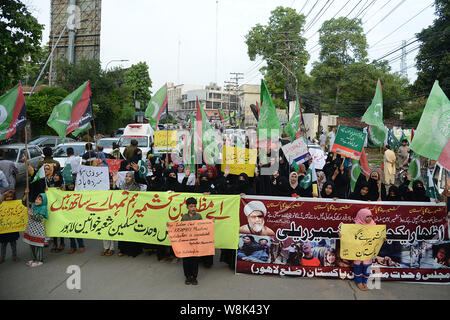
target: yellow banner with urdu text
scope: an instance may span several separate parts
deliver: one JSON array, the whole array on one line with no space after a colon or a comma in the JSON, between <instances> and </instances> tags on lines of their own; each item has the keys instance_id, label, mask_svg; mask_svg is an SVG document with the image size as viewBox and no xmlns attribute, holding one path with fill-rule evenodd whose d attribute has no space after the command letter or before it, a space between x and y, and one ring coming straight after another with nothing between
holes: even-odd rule
<instances>
[{"instance_id":1,"label":"yellow banner with urdu text","mask_svg":"<svg viewBox=\"0 0 450 320\"><path fill-rule=\"evenodd\" d=\"M257 150L239 147L231 147L224 145L223 148L223 162L221 166L221 170L223 173L228 165L231 174L238 175L244 173L248 175L248 177L254 177L255 172L255 168L257 160Z\"/></svg>"},{"instance_id":2,"label":"yellow banner with urdu text","mask_svg":"<svg viewBox=\"0 0 450 320\"><path fill-rule=\"evenodd\" d=\"M340 243L341 244L340 251L340 255L342 259L351 260L368 260L377 256L386 238L386 225L372 225L350 224L342 224L340 234L341 232Z\"/></svg>"},{"instance_id":3,"label":"yellow banner with urdu text","mask_svg":"<svg viewBox=\"0 0 450 320\"><path fill-rule=\"evenodd\" d=\"M3 201L0 205L0 234L23 231L26 229L28 222L28 217L27 210L20 200L14 200L10 201Z\"/></svg>"},{"instance_id":4,"label":"yellow banner with urdu text","mask_svg":"<svg viewBox=\"0 0 450 320\"><path fill-rule=\"evenodd\" d=\"M166 223L180 221L183 214L187 214L186 199L193 196L197 201L197 212L201 214L204 220L214 220L215 247L223 249L236 249L239 241L239 217L240 195L210 195L170 192L140 192L119 190L67 192L51 188L46 192L48 200L48 218L45 222L46 237L66 237L107 240L129 241L165 245L171 245Z\"/></svg>"}]
</instances>

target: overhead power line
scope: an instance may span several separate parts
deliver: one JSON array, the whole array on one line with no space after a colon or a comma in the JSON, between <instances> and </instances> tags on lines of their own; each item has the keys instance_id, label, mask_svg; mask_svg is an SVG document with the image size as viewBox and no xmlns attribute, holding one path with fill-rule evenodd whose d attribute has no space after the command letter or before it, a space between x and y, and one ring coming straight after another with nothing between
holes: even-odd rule
<instances>
[{"instance_id":1,"label":"overhead power line","mask_svg":"<svg viewBox=\"0 0 450 320\"><path fill-rule=\"evenodd\" d=\"M386 15L374 26L367 32L366 31L366 36L369 33L375 28L388 17L399 7L407 0L401 0L401 2L395 7Z\"/></svg>"}]
</instances>

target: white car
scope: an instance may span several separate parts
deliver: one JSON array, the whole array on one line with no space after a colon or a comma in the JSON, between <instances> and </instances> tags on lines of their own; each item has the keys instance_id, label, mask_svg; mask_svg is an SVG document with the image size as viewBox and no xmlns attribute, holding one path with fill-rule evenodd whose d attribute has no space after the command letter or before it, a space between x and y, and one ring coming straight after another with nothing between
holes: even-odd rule
<instances>
[{"instance_id":1,"label":"white car","mask_svg":"<svg viewBox=\"0 0 450 320\"><path fill-rule=\"evenodd\" d=\"M64 167L68 157L67 154L67 149L70 147L74 149L74 155L79 157L80 165L81 165L82 158L81 160L82 155L85 153L85 146L87 142L74 142L70 143L66 143L58 145L53 153L53 159L59 162L62 170Z\"/></svg>"},{"instance_id":2,"label":"white car","mask_svg":"<svg viewBox=\"0 0 450 320\"><path fill-rule=\"evenodd\" d=\"M111 153L113 150L113 143L118 143L119 139L120 138L102 138L97 141L97 145L99 145L103 146L103 152L107 154Z\"/></svg>"},{"instance_id":3,"label":"white car","mask_svg":"<svg viewBox=\"0 0 450 320\"><path fill-rule=\"evenodd\" d=\"M25 154L25 144L10 144L0 146L0 149L4 150L5 154L4 159L14 162L18 171L16 178L16 183L20 182L25 181L25 176L26 172L25 163L21 160ZM37 165L40 161L44 159L42 151L37 145L28 146L28 161L31 166L36 169Z\"/></svg>"}]
</instances>

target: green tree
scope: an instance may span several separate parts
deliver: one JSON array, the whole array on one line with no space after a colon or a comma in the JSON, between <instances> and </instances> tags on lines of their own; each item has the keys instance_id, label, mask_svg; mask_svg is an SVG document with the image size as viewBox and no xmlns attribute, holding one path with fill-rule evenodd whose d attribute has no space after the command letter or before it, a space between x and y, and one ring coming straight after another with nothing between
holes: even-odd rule
<instances>
[{"instance_id":1,"label":"green tree","mask_svg":"<svg viewBox=\"0 0 450 320\"><path fill-rule=\"evenodd\" d=\"M132 90L133 94L133 98L138 101L144 106L148 103L151 97L151 93L149 88L153 85L149 75L149 68L146 62L140 62L134 65L133 65L125 72L124 76L125 84Z\"/></svg>"},{"instance_id":2,"label":"green tree","mask_svg":"<svg viewBox=\"0 0 450 320\"><path fill-rule=\"evenodd\" d=\"M108 72L102 71L99 60L89 60L83 59L74 64L70 64L67 60L61 60L56 63L57 76L56 83L67 91L72 92L88 79L91 83L92 97L93 105L98 105L97 109L94 108L94 119L97 133L103 133L107 134L111 133L117 128L122 127L134 118L134 111L133 96L131 88L126 85L123 70L118 69Z\"/></svg>"},{"instance_id":3,"label":"green tree","mask_svg":"<svg viewBox=\"0 0 450 320\"><path fill-rule=\"evenodd\" d=\"M294 100L298 89L304 90L308 83L308 77L305 73L305 68L310 57L305 48L306 40L302 35L304 30L305 16L298 13L293 9L280 6L272 11L267 25L258 24L249 31L245 37L250 60L254 61L258 57L265 61L267 65L259 70L264 74L264 79L277 108L286 108L284 96L285 90L287 93L287 100ZM298 82L298 88L295 88L296 78Z\"/></svg>"},{"instance_id":4,"label":"green tree","mask_svg":"<svg viewBox=\"0 0 450 320\"><path fill-rule=\"evenodd\" d=\"M409 85L408 80L397 73L392 73L388 61L374 61L369 63L367 56L367 42L363 30L360 19L350 19L342 17L325 21L320 30L320 39L321 51L319 61L314 63L312 73L315 92L322 96L321 108L340 115L350 117L361 117L372 101L378 78L382 82L384 106L383 118L395 117L398 112L403 109L405 94Z\"/></svg>"},{"instance_id":5,"label":"green tree","mask_svg":"<svg viewBox=\"0 0 450 320\"><path fill-rule=\"evenodd\" d=\"M27 62L27 56L33 61L39 53L40 43L44 26L38 23L37 19L33 17L26 7L21 1L15 0L2 0L0 3L0 94L2 94L8 89L17 84L24 74L24 66Z\"/></svg>"},{"instance_id":6,"label":"green tree","mask_svg":"<svg viewBox=\"0 0 450 320\"><path fill-rule=\"evenodd\" d=\"M320 36L319 41L321 48L319 62L314 62L311 74L314 78L316 88L325 88L323 93L326 97L333 98L337 107L342 94L343 88L348 81L351 74L363 71L367 62L367 42L363 31L361 19L350 19L343 17L338 18L325 21L319 31Z\"/></svg>"},{"instance_id":7,"label":"green tree","mask_svg":"<svg viewBox=\"0 0 450 320\"><path fill-rule=\"evenodd\" d=\"M450 70L450 3L446 0L435 0L435 13L437 17L434 21L432 25L424 29L416 35L421 44L416 60L416 64L418 72L418 76L412 88L416 94L421 94L430 92L435 80L439 81L440 86L448 97L450 93L450 76L448 71Z\"/></svg>"},{"instance_id":8,"label":"green tree","mask_svg":"<svg viewBox=\"0 0 450 320\"><path fill-rule=\"evenodd\" d=\"M30 121L33 135L34 136L49 134L53 135L55 133L53 129L47 126L47 121L51 114L53 110L54 106L58 105L69 93L67 90L61 88L55 87L48 87L34 93L30 98L26 98L27 118Z\"/></svg>"}]
</instances>

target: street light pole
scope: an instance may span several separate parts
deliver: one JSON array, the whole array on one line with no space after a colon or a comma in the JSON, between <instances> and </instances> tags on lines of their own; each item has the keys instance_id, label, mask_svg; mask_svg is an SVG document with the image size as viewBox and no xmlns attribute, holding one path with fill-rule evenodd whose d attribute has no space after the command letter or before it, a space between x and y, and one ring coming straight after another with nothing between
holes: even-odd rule
<instances>
[{"instance_id":1,"label":"street light pole","mask_svg":"<svg viewBox=\"0 0 450 320\"><path fill-rule=\"evenodd\" d=\"M127 59L123 59L119 60L112 60L107 63L105 70L108 71L108 65L112 62L126 62L130 60Z\"/></svg>"}]
</instances>

